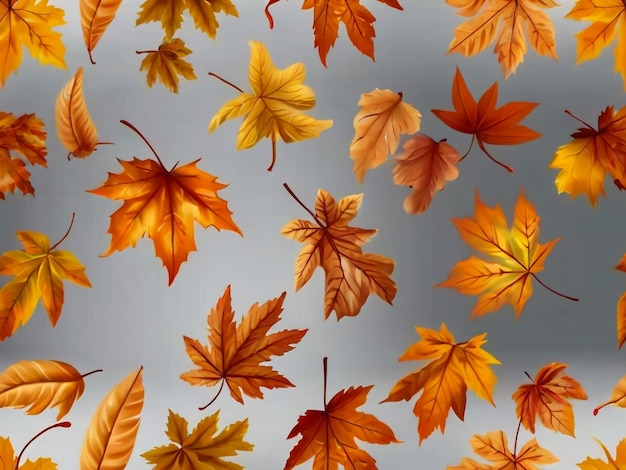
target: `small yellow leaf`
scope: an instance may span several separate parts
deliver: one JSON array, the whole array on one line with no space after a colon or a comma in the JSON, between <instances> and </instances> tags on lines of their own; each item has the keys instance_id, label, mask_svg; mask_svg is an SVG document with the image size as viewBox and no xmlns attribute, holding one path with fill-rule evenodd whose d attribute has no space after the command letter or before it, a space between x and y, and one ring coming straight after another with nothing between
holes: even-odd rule
<instances>
[{"instance_id":1,"label":"small yellow leaf","mask_svg":"<svg viewBox=\"0 0 626 470\"><path fill-rule=\"evenodd\" d=\"M157 79L166 87L174 93L178 93L179 79L179 75L189 80L193 80L197 79L191 64L183 59L193 51L186 47L184 41L178 38L173 39L164 41L156 51L136 51L137 54L146 53L146 57L141 61L140 71L147 71L147 85L151 88Z\"/></svg>"}]
</instances>

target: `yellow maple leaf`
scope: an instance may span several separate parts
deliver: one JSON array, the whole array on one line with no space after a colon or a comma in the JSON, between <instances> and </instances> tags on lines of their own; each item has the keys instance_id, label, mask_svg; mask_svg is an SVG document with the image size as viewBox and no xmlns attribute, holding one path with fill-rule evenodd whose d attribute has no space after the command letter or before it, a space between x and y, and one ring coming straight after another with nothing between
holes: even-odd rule
<instances>
[{"instance_id":1,"label":"yellow maple leaf","mask_svg":"<svg viewBox=\"0 0 626 470\"><path fill-rule=\"evenodd\" d=\"M582 470L618 470L622 468L626 468L626 439L622 439L618 444L616 448L616 455L615 459L613 458L608 450L600 440L594 438L602 448L607 459L607 463L601 460L589 457L576 465Z\"/></svg>"},{"instance_id":2,"label":"yellow maple leaf","mask_svg":"<svg viewBox=\"0 0 626 470\"><path fill-rule=\"evenodd\" d=\"M179 75L189 80L193 80L197 79L192 66L189 62L185 61L183 58L192 53L190 49L186 47L184 41L178 38L174 38L170 40L165 40L156 50L136 51L137 54L148 54L142 61L140 67L140 71L147 70L147 85L151 88L157 79L166 87L175 93L178 93L179 79Z\"/></svg>"}]
</instances>

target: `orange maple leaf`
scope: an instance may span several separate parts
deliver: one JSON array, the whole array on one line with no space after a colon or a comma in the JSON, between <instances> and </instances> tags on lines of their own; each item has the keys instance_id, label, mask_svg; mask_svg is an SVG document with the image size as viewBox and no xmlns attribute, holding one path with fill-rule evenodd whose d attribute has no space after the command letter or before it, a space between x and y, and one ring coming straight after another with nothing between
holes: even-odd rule
<instances>
[{"instance_id":1,"label":"orange maple leaf","mask_svg":"<svg viewBox=\"0 0 626 470\"><path fill-rule=\"evenodd\" d=\"M350 40L358 51L375 61L373 39L376 35L373 24L377 20L374 16L366 7L362 5L360 0L304 0L301 10L313 9L314 47L318 49L318 53L322 64L327 67L326 57L339 36L339 24L343 22ZM271 30L274 26L274 22L268 8L281 0L268 0L265 11ZM398 10L404 10L397 0L378 0L379 2Z\"/></svg>"},{"instance_id":2,"label":"orange maple leaf","mask_svg":"<svg viewBox=\"0 0 626 470\"><path fill-rule=\"evenodd\" d=\"M613 458L608 450L600 440L594 438L602 448L608 461L604 462L599 459L594 459L589 457L584 461L577 464L578 467L582 470L618 470L626 467L626 439L621 440L616 447L616 454L615 459Z\"/></svg>"},{"instance_id":3,"label":"orange maple leaf","mask_svg":"<svg viewBox=\"0 0 626 470\"><path fill-rule=\"evenodd\" d=\"M605 196L604 181L607 171L620 191L626 188L626 166L624 162L626 158L626 105L615 113L613 106L608 106L600 114L598 118L598 131L568 110L564 111L586 126L571 135L572 141L558 148L548 168L561 170L555 178L555 183L558 194L565 192L569 194L572 199L581 194L586 194L592 207L596 207L599 194Z\"/></svg>"},{"instance_id":4,"label":"orange maple leaf","mask_svg":"<svg viewBox=\"0 0 626 470\"><path fill-rule=\"evenodd\" d=\"M624 292L618 301L617 306L616 322L617 328L617 336L618 350L626 343L626 292ZM622 257L622 258L618 264L614 269L626 272L626 253Z\"/></svg>"},{"instance_id":5,"label":"orange maple leaf","mask_svg":"<svg viewBox=\"0 0 626 470\"><path fill-rule=\"evenodd\" d=\"M533 383L520 385L517 391L511 397L516 403L516 414L522 425L533 434L535 433L535 420L538 415L542 424L548 429L574 437L575 426L573 408L567 399L573 399L586 400L588 397L579 382L563 373L568 365L561 363L554 362L545 365L538 372L534 380L526 371L525 373Z\"/></svg>"},{"instance_id":6,"label":"orange maple leaf","mask_svg":"<svg viewBox=\"0 0 626 470\"><path fill-rule=\"evenodd\" d=\"M0 199L5 200L4 192L13 192L17 188L24 194L34 194L34 189L30 181L30 173L26 170L24 161L11 155L11 151L18 153L32 165L47 167L46 157L47 153L45 142L47 134L44 130L44 122L34 114L24 114L17 118L10 113L0 112Z\"/></svg>"},{"instance_id":7,"label":"orange maple leaf","mask_svg":"<svg viewBox=\"0 0 626 470\"><path fill-rule=\"evenodd\" d=\"M481 294L471 313L471 318L480 317L497 310L507 303L512 306L518 319L533 291L531 277L551 292L573 301L578 299L561 294L544 284L536 275L544 269L544 262L560 238L555 239L543 244L539 244L539 218L534 207L526 198L522 188L515 207L513 221L509 230L503 211L498 204L493 209L484 205L475 191L475 216L452 220L462 238L470 247L491 257L493 261L487 261L473 256L456 264L445 281L434 286L454 288L462 294L469 295Z\"/></svg>"},{"instance_id":8,"label":"orange maple leaf","mask_svg":"<svg viewBox=\"0 0 626 470\"><path fill-rule=\"evenodd\" d=\"M495 407L492 393L498 379L489 366L501 362L481 347L486 343L486 333L475 336L468 341L457 343L443 322L439 331L421 327L415 327L417 333L422 339L407 348L399 361L432 359L428 364L399 380L394 386L387 398L380 403L404 400L409 402L416 393L423 392L416 402L413 411L419 422L417 430L420 438L419 444L437 429L444 433L448 413L451 408L460 420L464 420L467 388L474 391L478 397L487 401Z\"/></svg>"},{"instance_id":9,"label":"orange maple leaf","mask_svg":"<svg viewBox=\"0 0 626 470\"><path fill-rule=\"evenodd\" d=\"M151 145L133 125L122 119L123 124L131 128L144 140L158 160L142 160L134 157L132 161L118 160L124 171L119 174L108 173L108 178L101 187L86 191L109 199L124 200L122 207L112 214L108 231L112 236L108 250L101 256L105 257L129 247L134 247L139 239L146 234L153 240L157 257L161 259L169 274L168 286L173 283L182 263L186 261L189 253L196 250L194 235L194 219L206 229L212 225L219 231L223 229L244 235L232 219L227 203L216 192L229 186L217 181L217 177L195 167L201 158L178 168L178 162L171 170L167 169Z\"/></svg>"},{"instance_id":10,"label":"orange maple leaf","mask_svg":"<svg viewBox=\"0 0 626 470\"><path fill-rule=\"evenodd\" d=\"M297 202L310 214L314 221L295 219L284 226L281 232L284 236L306 244L300 252L296 260L295 275L295 292L310 280L317 267L321 266L325 273L324 315L326 320L334 309L338 320L345 316L357 316L372 292L391 306L397 292L396 283L390 278L395 266L394 261L381 255L362 252L361 247L377 233L377 229L364 229L347 225L357 214L364 194L349 195L336 202L331 194L320 188L317 194L314 213L304 205L285 182L284 187Z\"/></svg>"},{"instance_id":11,"label":"orange maple leaf","mask_svg":"<svg viewBox=\"0 0 626 470\"><path fill-rule=\"evenodd\" d=\"M447 54L458 52L465 56L470 57L483 51L495 40L494 52L498 57L498 61L501 65L505 79L516 72L518 65L522 63L527 50L524 31L526 31L531 47L540 55L558 59L556 48L555 29L549 16L538 8L552 8L560 5L553 0L445 0L448 4L459 9L457 13L465 17L479 15L455 27L455 38L451 41ZM487 7L479 14L483 6Z\"/></svg>"},{"instance_id":12,"label":"orange maple leaf","mask_svg":"<svg viewBox=\"0 0 626 470\"><path fill-rule=\"evenodd\" d=\"M472 134L472 139L468 150L462 158L469 154L475 138L479 147L490 159L510 172L515 172L512 168L498 161L487 150L483 144L504 145L516 145L537 139L541 134L529 128L518 123L534 110L539 103L527 102L510 102L496 109L498 91L498 83L494 82L484 93L477 103L468 88L460 71L457 66L452 86L452 103L455 110L451 111L434 109L430 111L449 127L459 132Z\"/></svg>"},{"instance_id":13,"label":"orange maple leaf","mask_svg":"<svg viewBox=\"0 0 626 470\"><path fill-rule=\"evenodd\" d=\"M215 401L226 383L233 398L243 405L242 393L254 398L264 398L260 388L278 388L295 387L290 381L271 367L259 364L270 360L270 356L281 356L295 347L308 330L285 330L267 335L269 329L279 321L286 292L279 297L268 301L260 306L256 303L251 306L248 313L237 327L234 318L234 312L231 306L230 284L207 317L210 348L201 344L198 340L183 336L188 356L198 368L181 374L179 378L195 386L212 386L221 381L220 387L215 397L205 406L199 409L204 409Z\"/></svg>"},{"instance_id":14,"label":"orange maple leaf","mask_svg":"<svg viewBox=\"0 0 626 470\"><path fill-rule=\"evenodd\" d=\"M283 470L290 470L314 457L312 470L324 470L337 469L340 464L345 470L359 469L377 470L376 460L369 454L358 447L355 439L374 444L401 443L394 434L392 429L374 416L357 410L361 406L367 401L367 395L374 385L352 387L338 391L328 403L327 401L327 357L323 357L324 379L324 410L308 410L298 418L297 423L290 432L287 439L291 439L301 433L301 438L291 451Z\"/></svg>"}]
</instances>

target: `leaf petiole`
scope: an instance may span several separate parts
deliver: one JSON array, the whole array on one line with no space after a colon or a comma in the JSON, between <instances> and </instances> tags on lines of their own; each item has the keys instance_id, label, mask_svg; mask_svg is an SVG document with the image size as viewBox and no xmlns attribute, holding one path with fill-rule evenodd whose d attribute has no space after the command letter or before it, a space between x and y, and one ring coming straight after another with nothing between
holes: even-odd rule
<instances>
[{"instance_id":1,"label":"leaf petiole","mask_svg":"<svg viewBox=\"0 0 626 470\"><path fill-rule=\"evenodd\" d=\"M326 228L326 227L317 216L317 215L310 210L295 194L291 189L287 183L283 183L283 186L288 192L295 200L299 204L303 207L322 228Z\"/></svg>"},{"instance_id":2,"label":"leaf petiole","mask_svg":"<svg viewBox=\"0 0 626 470\"><path fill-rule=\"evenodd\" d=\"M165 167L160 158L150 143L137 128L127 121L123 120L120 120L120 124L121 123L125 125L131 129L141 137L143 141L147 144L150 149L155 156L159 163L164 169Z\"/></svg>"},{"instance_id":3,"label":"leaf petiole","mask_svg":"<svg viewBox=\"0 0 626 470\"><path fill-rule=\"evenodd\" d=\"M208 404L202 407L197 408L202 411L209 407L210 405L214 403L220 394L223 388L225 381L225 380L226 379L222 378L221 384L219 389L215 396L214 396Z\"/></svg>"},{"instance_id":4,"label":"leaf petiole","mask_svg":"<svg viewBox=\"0 0 626 470\"><path fill-rule=\"evenodd\" d=\"M54 428L61 427L67 428L71 427L71 422L66 421L60 422L50 426L41 431L28 441L28 442L22 449L16 460L15 470L19 469L20 460L24 452L29 445L40 436L50 430Z\"/></svg>"},{"instance_id":5,"label":"leaf petiole","mask_svg":"<svg viewBox=\"0 0 626 470\"><path fill-rule=\"evenodd\" d=\"M467 157L471 150L473 146L475 139L475 134L472 134L472 136L468 150L465 153L459 160L459 162L463 160ZM441 140L443 141L447 140L445 139Z\"/></svg>"},{"instance_id":6,"label":"leaf petiole","mask_svg":"<svg viewBox=\"0 0 626 470\"><path fill-rule=\"evenodd\" d=\"M478 144L481 149L485 154L489 158L495 163L502 167L510 173L514 173L515 171L513 168L501 162L496 159L488 152L483 143L479 140L477 140Z\"/></svg>"},{"instance_id":7,"label":"leaf petiole","mask_svg":"<svg viewBox=\"0 0 626 470\"><path fill-rule=\"evenodd\" d=\"M58 246L66 239L70 232L72 228L75 218L75 212L73 212L69 227L68 228L66 232L61 239L54 244L49 250L50 251L54 250L57 246Z\"/></svg>"},{"instance_id":8,"label":"leaf petiole","mask_svg":"<svg viewBox=\"0 0 626 470\"><path fill-rule=\"evenodd\" d=\"M530 273L537 282L545 288L551 292L566 299L576 302L580 301L579 300L578 298L575 298L561 293L555 290L548 286L539 279L534 273Z\"/></svg>"},{"instance_id":9,"label":"leaf petiole","mask_svg":"<svg viewBox=\"0 0 626 470\"><path fill-rule=\"evenodd\" d=\"M226 80L220 76L214 73L210 72L208 72L208 75L216 78L235 89L241 93L244 93L244 91L240 88L229 81Z\"/></svg>"},{"instance_id":10,"label":"leaf petiole","mask_svg":"<svg viewBox=\"0 0 626 470\"><path fill-rule=\"evenodd\" d=\"M594 131L596 131L593 127L574 114L570 111L566 109L564 112L580 122L581 123L590 129Z\"/></svg>"},{"instance_id":11,"label":"leaf petiole","mask_svg":"<svg viewBox=\"0 0 626 470\"><path fill-rule=\"evenodd\" d=\"M98 370L94 370L80 376L83 378L83 379L90 375L101 372L103 372L103 370L101 369L96 369Z\"/></svg>"}]
</instances>

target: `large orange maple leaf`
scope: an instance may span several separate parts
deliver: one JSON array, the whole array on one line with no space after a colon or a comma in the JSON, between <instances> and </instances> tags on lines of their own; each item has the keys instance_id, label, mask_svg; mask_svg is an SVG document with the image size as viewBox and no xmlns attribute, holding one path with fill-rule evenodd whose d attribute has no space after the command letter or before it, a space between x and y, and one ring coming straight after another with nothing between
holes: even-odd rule
<instances>
[{"instance_id":1,"label":"large orange maple leaf","mask_svg":"<svg viewBox=\"0 0 626 470\"><path fill-rule=\"evenodd\" d=\"M200 159L178 167L178 162L170 171L166 168L150 144L133 125L123 120L121 122L135 131L146 142L158 161L149 159L143 160L134 157L132 161L118 160L124 171L119 174L108 173L108 178L102 186L87 192L111 199L124 201L122 207L112 214L108 231L112 236L109 248L102 256L109 256L116 251L135 246L138 240L146 234L153 240L157 257L161 259L169 274L168 286L173 283L182 263L186 261L189 253L196 250L194 235L194 220L206 228L213 226L219 231L223 229L244 235L232 219L232 212L228 209L227 202L219 197L216 192L229 186L218 181L216 177L195 167Z\"/></svg>"}]
</instances>

